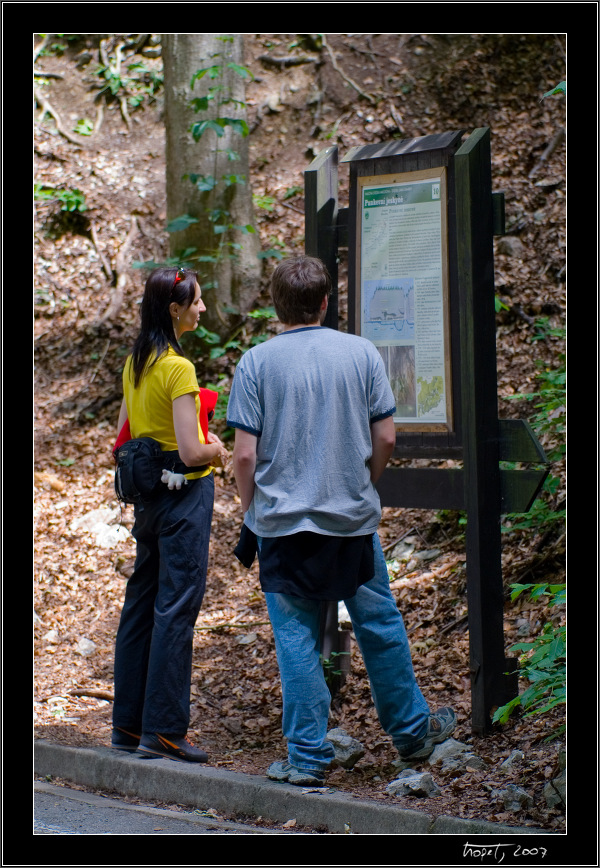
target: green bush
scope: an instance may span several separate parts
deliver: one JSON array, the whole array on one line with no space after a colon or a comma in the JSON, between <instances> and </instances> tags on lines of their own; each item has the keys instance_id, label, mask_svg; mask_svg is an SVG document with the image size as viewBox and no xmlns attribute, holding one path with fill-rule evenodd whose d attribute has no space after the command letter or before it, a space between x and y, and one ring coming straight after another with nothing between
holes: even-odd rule
<instances>
[{"instance_id":1,"label":"green bush","mask_svg":"<svg viewBox=\"0 0 600 868\"><path fill-rule=\"evenodd\" d=\"M35 199L49 201L57 201L61 203L61 210L70 212L77 211L82 212L88 209L85 203L85 195L79 190L75 188L71 189L61 189L55 188L49 185L35 184L34 189L34 195Z\"/></svg>"},{"instance_id":2,"label":"green bush","mask_svg":"<svg viewBox=\"0 0 600 868\"><path fill-rule=\"evenodd\" d=\"M516 708L522 708L526 716L546 713L566 701L566 628L549 622L545 624L541 632L533 641L516 643L510 650L520 652L520 675L530 683L520 695L496 710L493 718L494 722L505 723ZM565 355L560 353L556 367L550 368L539 362L535 391L524 397L532 403L534 411L530 419L532 427L543 443L549 462L559 466L565 459L566 374ZM561 483L560 477L549 474L540 496L527 514L504 516L509 525L502 530L562 531L565 520L565 509L555 507ZM566 584L540 584L512 584L511 601L527 590L532 601L548 595L550 607L564 606L566 602ZM564 339L565 328L551 328L547 318L539 318L532 341L551 338ZM565 729L562 725L553 738Z\"/></svg>"},{"instance_id":3,"label":"green bush","mask_svg":"<svg viewBox=\"0 0 600 868\"><path fill-rule=\"evenodd\" d=\"M511 397L511 399L525 400L533 404L533 412L529 419L531 426L542 443L549 463L553 465L559 465L564 461L566 448L565 440L566 422L566 361L564 353L559 353L557 366L551 369L539 361L536 377L536 389L531 393ZM559 477L549 473L542 490L542 497L537 498L528 514L506 514L504 531L527 529L541 531L545 531L564 525L565 511L551 506L555 502L562 482ZM536 331L531 341L549 338L565 338L565 328L551 328L546 318L539 318L536 323Z\"/></svg>"},{"instance_id":4,"label":"green bush","mask_svg":"<svg viewBox=\"0 0 600 868\"><path fill-rule=\"evenodd\" d=\"M496 710L493 716L493 723L506 723L516 707L524 710L526 716L543 714L566 702L566 627L547 622L540 633L533 641L515 643L508 651L520 651L520 676L529 682L529 686L518 696ZM545 596L549 597L548 607L557 607L564 606L566 601L566 586L561 584L538 583L540 584L512 584L511 600L515 600L523 591L528 591L532 600ZM557 737L566 729L562 724L552 738Z\"/></svg>"}]
</instances>

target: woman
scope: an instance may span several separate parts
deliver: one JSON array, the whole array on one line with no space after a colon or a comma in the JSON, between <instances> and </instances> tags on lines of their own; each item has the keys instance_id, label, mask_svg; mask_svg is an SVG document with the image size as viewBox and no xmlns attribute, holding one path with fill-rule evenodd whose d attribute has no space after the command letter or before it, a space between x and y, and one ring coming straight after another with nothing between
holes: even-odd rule
<instances>
[{"instance_id":1,"label":"woman","mask_svg":"<svg viewBox=\"0 0 600 868\"><path fill-rule=\"evenodd\" d=\"M137 544L135 569L128 583L115 646L113 730L112 743L113 748L193 762L207 762L207 753L189 743L188 736L193 630L204 596L214 495L213 466L224 466L230 456L220 440L210 433L205 441L199 422L199 389L193 365L184 357L178 340L183 333L196 329L200 315L205 309L195 272L173 268L158 268L149 275L141 306L141 329L123 371L124 397L119 416L119 432L128 420L132 437L151 437L158 441L163 451L177 450L185 466L193 469L180 489L163 486L153 501L134 507L135 521L132 532Z\"/></svg>"}]
</instances>

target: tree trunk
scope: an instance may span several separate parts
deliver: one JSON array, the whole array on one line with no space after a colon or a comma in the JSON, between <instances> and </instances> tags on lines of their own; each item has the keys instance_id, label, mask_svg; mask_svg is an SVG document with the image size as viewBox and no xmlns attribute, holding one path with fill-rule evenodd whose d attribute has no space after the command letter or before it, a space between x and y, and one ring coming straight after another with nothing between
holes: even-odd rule
<instances>
[{"instance_id":1,"label":"tree trunk","mask_svg":"<svg viewBox=\"0 0 600 868\"><path fill-rule=\"evenodd\" d=\"M227 66L228 61L243 66L242 34L175 34L162 34L165 96L167 216L169 222L186 214L198 221L170 235L171 256L188 262L198 270L207 311L201 320L207 328L226 338L249 310L259 293L260 261L257 257L260 247L259 236L236 227L254 226L253 209L248 167L248 139L226 124L221 138L210 128L196 141L190 132L192 125L200 121L225 117L246 121L244 78ZM185 175L211 176L219 180L213 190L202 192ZM190 105L191 100L206 95L215 86L220 89L205 111L195 112ZM213 66L221 66L216 79L206 75L190 85L195 72ZM233 175L244 176L245 183L225 184L221 178ZM225 232L215 233L217 223L234 225ZM233 151L239 159L232 161L229 155ZM222 216L215 224L217 212ZM229 36L226 42L218 36ZM224 102L227 98L240 102Z\"/></svg>"}]
</instances>

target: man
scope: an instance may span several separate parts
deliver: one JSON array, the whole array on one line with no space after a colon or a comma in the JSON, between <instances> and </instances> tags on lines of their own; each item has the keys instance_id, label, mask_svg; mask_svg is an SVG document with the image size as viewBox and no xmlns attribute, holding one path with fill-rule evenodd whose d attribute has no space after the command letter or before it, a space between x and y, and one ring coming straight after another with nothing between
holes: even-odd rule
<instances>
[{"instance_id":1,"label":"man","mask_svg":"<svg viewBox=\"0 0 600 868\"><path fill-rule=\"evenodd\" d=\"M302 255L279 263L273 275L270 292L283 332L244 354L235 372L226 422L236 429L233 464L244 515L245 532L257 537L261 581L273 630L282 685L284 734L288 745L288 760L271 764L268 777L300 785L322 784L335 752L326 738L330 699L320 659L320 611L327 601L344 600L365 662L379 719L404 760L423 759L455 729L456 717L450 708L432 715L416 683L403 621L390 591L387 569L377 532L382 510L375 486L395 446L394 399L378 350L366 339L322 327L332 283L322 261Z\"/></svg>"}]
</instances>

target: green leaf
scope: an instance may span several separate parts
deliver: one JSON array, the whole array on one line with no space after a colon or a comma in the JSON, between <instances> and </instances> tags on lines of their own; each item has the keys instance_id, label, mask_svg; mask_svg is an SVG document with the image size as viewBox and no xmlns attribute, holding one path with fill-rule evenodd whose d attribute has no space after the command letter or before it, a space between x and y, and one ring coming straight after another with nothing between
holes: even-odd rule
<instances>
[{"instance_id":1,"label":"green leaf","mask_svg":"<svg viewBox=\"0 0 600 868\"><path fill-rule=\"evenodd\" d=\"M188 177L191 182L196 186L199 191L204 192L210 191L216 187L218 183L217 179L213 175L190 174L182 177Z\"/></svg>"},{"instance_id":2,"label":"green leaf","mask_svg":"<svg viewBox=\"0 0 600 868\"><path fill-rule=\"evenodd\" d=\"M160 266L162 264L153 260L143 261L136 261L138 260L132 262L132 267L135 269L145 269L152 270L155 268Z\"/></svg>"},{"instance_id":3,"label":"green leaf","mask_svg":"<svg viewBox=\"0 0 600 868\"><path fill-rule=\"evenodd\" d=\"M167 224L166 230L171 233L185 230L191 225L198 222L198 219L185 214L171 220L171 221Z\"/></svg>"},{"instance_id":4,"label":"green leaf","mask_svg":"<svg viewBox=\"0 0 600 868\"><path fill-rule=\"evenodd\" d=\"M200 326L195 330L195 334L207 343L211 345L218 345L221 339L219 335L216 333L208 331L204 326Z\"/></svg>"},{"instance_id":5,"label":"green leaf","mask_svg":"<svg viewBox=\"0 0 600 868\"><path fill-rule=\"evenodd\" d=\"M493 718L493 722L506 723L512 712L515 708L519 706L521 702L521 698L517 696L508 703L503 706L498 708L494 713Z\"/></svg>"},{"instance_id":6,"label":"green leaf","mask_svg":"<svg viewBox=\"0 0 600 868\"><path fill-rule=\"evenodd\" d=\"M57 201L61 202L61 210L70 212L77 211L83 212L88 209L85 203L85 196L79 189L59 189L46 185L34 184L34 198L50 201Z\"/></svg>"},{"instance_id":7,"label":"green leaf","mask_svg":"<svg viewBox=\"0 0 600 868\"><path fill-rule=\"evenodd\" d=\"M195 82L203 78L207 73L209 76L209 78L213 79L219 76L220 68L217 64L213 66L198 70L194 73L190 82L190 88L193 89Z\"/></svg>"},{"instance_id":8,"label":"green leaf","mask_svg":"<svg viewBox=\"0 0 600 868\"><path fill-rule=\"evenodd\" d=\"M244 175L231 174L229 175L223 175L222 178L226 186L232 186L238 184L245 185L246 179Z\"/></svg>"},{"instance_id":9,"label":"green leaf","mask_svg":"<svg viewBox=\"0 0 600 868\"><path fill-rule=\"evenodd\" d=\"M223 125L222 124L212 120L206 120L195 124L191 128L191 133L195 141L198 141L207 130L212 130L218 137L222 137L224 133Z\"/></svg>"},{"instance_id":10,"label":"green leaf","mask_svg":"<svg viewBox=\"0 0 600 868\"><path fill-rule=\"evenodd\" d=\"M56 188L50 187L40 184L34 184L34 198L36 199L49 200L57 199Z\"/></svg>"},{"instance_id":11,"label":"green leaf","mask_svg":"<svg viewBox=\"0 0 600 868\"><path fill-rule=\"evenodd\" d=\"M166 264L170 266L177 266L182 265L185 267L188 259L194 259L194 255L197 249L196 247L189 247L182 250L178 250L176 256L170 259L168 259Z\"/></svg>"},{"instance_id":12,"label":"green leaf","mask_svg":"<svg viewBox=\"0 0 600 868\"><path fill-rule=\"evenodd\" d=\"M243 119L224 117L216 118L216 123L223 128L227 126L231 127L234 131L243 137L246 137L249 133L249 128L245 120Z\"/></svg>"},{"instance_id":13,"label":"green leaf","mask_svg":"<svg viewBox=\"0 0 600 868\"><path fill-rule=\"evenodd\" d=\"M566 95L566 80L564 80L555 87L544 94L542 98L543 99L551 95L564 94Z\"/></svg>"},{"instance_id":14,"label":"green leaf","mask_svg":"<svg viewBox=\"0 0 600 868\"><path fill-rule=\"evenodd\" d=\"M265 210L272 211L274 210L274 205L276 201L274 197L255 194L253 196L253 200L256 206Z\"/></svg>"},{"instance_id":15,"label":"green leaf","mask_svg":"<svg viewBox=\"0 0 600 868\"><path fill-rule=\"evenodd\" d=\"M521 643L517 643L511 646L509 650L512 651L520 651L525 653L531 650L533 646L533 642L526 643L522 641Z\"/></svg>"},{"instance_id":16,"label":"green leaf","mask_svg":"<svg viewBox=\"0 0 600 868\"><path fill-rule=\"evenodd\" d=\"M211 96L202 96L204 97L195 98L191 100L190 105L195 112L204 111L208 109L210 101L214 98Z\"/></svg>"},{"instance_id":17,"label":"green leaf","mask_svg":"<svg viewBox=\"0 0 600 868\"><path fill-rule=\"evenodd\" d=\"M253 75L249 69L233 62L228 62L227 67L231 69L245 79L254 79Z\"/></svg>"},{"instance_id":18,"label":"green leaf","mask_svg":"<svg viewBox=\"0 0 600 868\"><path fill-rule=\"evenodd\" d=\"M279 260L283 259L283 255L281 251L275 248L271 248L264 251L259 251L257 254L257 258L262 259L273 258Z\"/></svg>"},{"instance_id":19,"label":"green leaf","mask_svg":"<svg viewBox=\"0 0 600 868\"><path fill-rule=\"evenodd\" d=\"M93 122L89 119L85 118L78 121L74 128L74 132L79 133L77 134L88 136L93 132L94 126Z\"/></svg>"},{"instance_id":20,"label":"green leaf","mask_svg":"<svg viewBox=\"0 0 600 868\"><path fill-rule=\"evenodd\" d=\"M523 591L528 589L532 585L515 583L511 585L512 590L511 595L511 601L514 601Z\"/></svg>"},{"instance_id":21,"label":"green leaf","mask_svg":"<svg viewBox=\"0 0 600 868\"><path fill-rule=\"evenodd\" d=\"M265 308L255 309L248 312L248 316L254 319L271 319L276 317L276 313L274 307L267 307Z\"/></svg>"}]
</instances>

